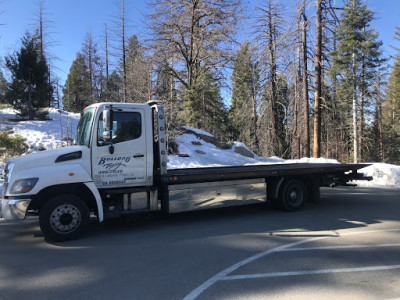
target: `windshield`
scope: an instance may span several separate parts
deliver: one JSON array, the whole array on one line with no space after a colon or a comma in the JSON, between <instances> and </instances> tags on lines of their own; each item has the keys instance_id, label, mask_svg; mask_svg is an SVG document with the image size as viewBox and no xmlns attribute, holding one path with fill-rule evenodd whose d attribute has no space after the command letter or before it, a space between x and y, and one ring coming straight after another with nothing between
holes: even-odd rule
<instances>
[{"instance_id":1,"label":"windshield","mask_svg":"<svg viewBox=\"0 0 400 300\"><path fill-rule=\"evenodd\" d=\"M93 122L92 121L94 114L95 108L88 108L83 111L80 118L77 129L77 135L75 144L78 145L85 145L89 147L91 130Z\"/></svg>"}]
</instances>

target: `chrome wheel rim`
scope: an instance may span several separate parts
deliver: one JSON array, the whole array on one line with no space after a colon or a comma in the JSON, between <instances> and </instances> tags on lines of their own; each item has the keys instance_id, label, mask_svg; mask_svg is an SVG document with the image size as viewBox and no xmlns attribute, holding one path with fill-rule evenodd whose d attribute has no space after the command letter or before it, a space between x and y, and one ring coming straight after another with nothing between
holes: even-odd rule
<instances>
[{"instance_id":1,"label":"chrome wheel rim","mask_svg":"<svg viewBox=\"0 0 400 300\"><path fill-rule=\"evenodd\" d=\"M61 233L68 233L74 231L79 225L81 221L81 215L77 207L73 205L69 204L64 204L59 206L54 209L50 216L50 222L51 226L56 232Z\"/></svg>"}]
</instances>

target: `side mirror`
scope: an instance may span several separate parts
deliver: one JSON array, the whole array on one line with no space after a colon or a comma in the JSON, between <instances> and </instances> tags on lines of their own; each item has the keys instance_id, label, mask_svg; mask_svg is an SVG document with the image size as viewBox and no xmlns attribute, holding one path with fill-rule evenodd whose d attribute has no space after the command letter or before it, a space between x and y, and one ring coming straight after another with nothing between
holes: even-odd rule
<instances>
[{"instance_id":1,"label":"side mirror","mask_svg":"<svg viewBox=\"0 0 400 300\"><path fill-rule=\"evenodd\" d=\"M106 141L112 140L111 139L112 131L108 130L110 131L104 131L102 135L103 139Z\"/></svg>"},{"instance_id":2,"label":"side mirror","mask_svg":"<svg viewBox=\"0 0 400 300\"><path fill-rule=\"evenodd\" d=\"M112 130L111 109L107 109L103 111L103 127L104 131L108 131Z\"/></svg>"}]
</instances>

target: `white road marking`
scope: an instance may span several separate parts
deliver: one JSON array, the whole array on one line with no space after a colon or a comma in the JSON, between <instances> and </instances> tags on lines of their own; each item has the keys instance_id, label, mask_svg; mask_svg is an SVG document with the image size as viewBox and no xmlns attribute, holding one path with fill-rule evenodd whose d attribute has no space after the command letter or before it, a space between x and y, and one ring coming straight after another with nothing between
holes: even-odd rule
<instances>
[{"instance_id":1,"label":"white road marking","mask_svg":"<svg viewBox=\"0 0 400 300\"><path fill-rule=\"evenodd\" d=\"M213 285L218 281L225 280L228 274L229 274L241 267L254 261L265 256L278 252L285 251L290 248L293 247L310 242L333 237L339 237L336 235L325 235L327 236L322 236L305 240L295 242L262 252L241 261L229 267L217 274L212 277L203 283L182 299L185 300L193 300L200 296L203 292ZM378 230L364 231L345 233L341 235L343 236L353 235L360 234L365 234L383 232L400 231L400 229L389 229L385 230Z\"/></svg>"},{"instance_id":2,"label":"white road marking","mask_svg":"<svg viewBox=\"0 0 400 300\"><path fill-rule=\"evenodd\" d=\"M267 273L259 274L237 275L226 276L220 280L232 280L245 279L268 278L276 277L295 276L311 275L322 274L343 273L358 272L377 271L386 270L400 269L400 265L387 265L385 266L373 266L369 267L351 268L334 269L320 270L301 271L283 272Z\"/></svg>"},{"instance_id":3,"label":"white road marking","mask_svg":"<svg viewBox=\"0 0 400 300\"><path fill-rule=\"evenodd\" d=\"M396 243L394 244L382 244L358 245L337 246L314 247L302 248L292 248L281 250L280 252L300 251L304 251L323 250L327 250L344 249L363 248L371 248L390 247L399 247L400 243Z\"/></svg>"}]
</instances>

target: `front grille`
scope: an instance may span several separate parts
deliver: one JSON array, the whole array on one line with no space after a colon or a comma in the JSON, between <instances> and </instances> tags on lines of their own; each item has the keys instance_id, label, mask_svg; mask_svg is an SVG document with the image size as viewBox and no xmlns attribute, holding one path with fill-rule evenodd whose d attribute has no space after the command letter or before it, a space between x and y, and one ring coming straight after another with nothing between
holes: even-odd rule
<instances>
[{"instance_id":1,"label":"front grille","mask_svg":"<svg viewBox=\"0 0 400 300\"><path fill-rule=\"evenodd\" d=\"M13 163L6 163L3 173L2 179L1 177L0 180L0 185L2 188L1 193L0 193L2 198L4 198L8 185L11 175L13 169L15 164Z\"/></svg>"},{"instance_id":2,"label":"front grille","mask_svg":"<svg viewBox=\"0 0 400 300\"><path fill-rule=\"evenodd\" d=\"M0 185L1 193L0 198L4 198L5 196L8 184L9 183L4 183L1 187Z\"/></svg>"}]
</instances>

